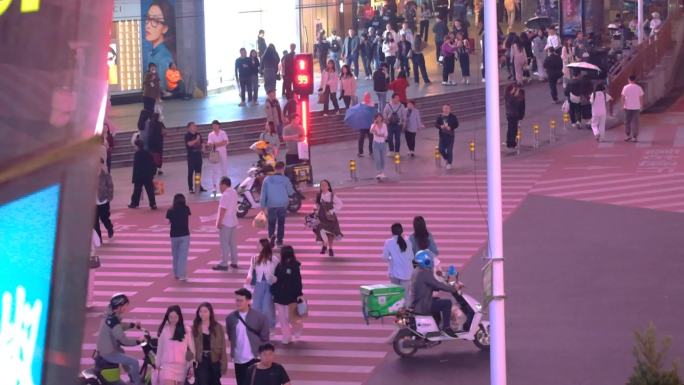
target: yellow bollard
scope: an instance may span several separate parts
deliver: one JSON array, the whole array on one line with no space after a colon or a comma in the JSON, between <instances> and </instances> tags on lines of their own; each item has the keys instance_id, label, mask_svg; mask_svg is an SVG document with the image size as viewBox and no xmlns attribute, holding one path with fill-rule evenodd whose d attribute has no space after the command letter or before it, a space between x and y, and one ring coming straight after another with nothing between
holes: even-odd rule
<instances>
[{"instance_id":1,"label":"yellow bollard","mask_svg":"<svg viewBox=\"0 0 684 385\"><path fill-rule=\"evenodd\" d=\"M400 166L400 162L401 162L399 153L395 153L394 157L395 169L397 173L400 173L401 171Z\"/></svg>"},{"instance_id":2,"label":"yellow bollard","mask_svg":"<svg viewBox=\"0 0 684 385\"><path fill-rule=\"evenodd\" d=\"M518 126L518 128L516 136L516 152L519 156L520 152L521 142L522 135L520 126Z\"/></svg>"},{"instance_id":3,"label":"yellow bollard","mask_svg":"<svg viewBox=\"0 0 684 385\"><path fill-rule=\"evenodd\" d=\"M195 172L194 177L194 191L195 191L199 193L201 190L201 173L197 172Z\"/></svg>"},{"instance_id":4,"label":"yellow bollard","mask_svg":"<svg viewBox=\"0 0 684 385\"><path fill-rule=\"evenodd\" d=\"M551 143L555 142L556 138L556 120L554 119L549 122L549 133L550 141Z\"/></svg>"},{"instance_id":5,"label":"yellow bollard","mask_svg":"<svg viewBox=\"0 0 684 385\"><path fill-rule=\"evenodd\" d=\"M567 130L568 126L568 124L571 120L569 115L568 113L564 113L563 118L564 125L564 129Z\"/></svg>"},{"instance_id":6,"label":"yellow bollard","mask_svg":"<svg viewBox=\"0 0 684 385\"><path fill-rule=\"evenodd\" d=\"M474 140L471 140L469 144L469 149L471 160L475 160L475 144Z\"/></svg>"},{"instance_id":7,"label":"yellow bollard","mask_svg":"<svg viewBox=\"0 0 684 385\"><path fill-rule=\"evenodd\" d=\"M354 160L350 160L349 163L350 178L355 181L357 180L356 167L356 161Z\"/></svg>"},{"instance_id":8,"label":"yellow bollard","mask_svg":"<svg viewBox=\"0 0 684 385\"><path fill-rule=\"evenodd\" d=\"M540 128L539 124L534 124L533 126L534 144L534 148L537 149L540 147L540 137L539 139Z\"/></svg>"},{"instance_id":9,"label":"yellow bollard","mask_svg":"<svg viewBox=\"0 0 684 385\"><path fill-rule=\"evenodd\" d=\"M435 146L434 154L435 162L436 167L441 167L441 155L438 146Z\"/></svg>"}]
</instances>

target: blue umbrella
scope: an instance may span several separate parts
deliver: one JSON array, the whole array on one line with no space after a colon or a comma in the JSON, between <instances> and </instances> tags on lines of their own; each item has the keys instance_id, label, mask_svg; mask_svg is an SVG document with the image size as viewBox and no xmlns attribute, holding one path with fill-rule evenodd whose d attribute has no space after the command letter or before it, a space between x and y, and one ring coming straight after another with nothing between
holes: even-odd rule
<instances>
[{"instance_id":1,"label":"blue umbrella","mask_svg":"<svg viewBox=\"0 0 684 385\"><path fill-rule=\"evenodd\" d=\"M359 130L364 129L369 129L373 121L373 119L377 111L375 107L368 106L368 105L359 103L351 107L346 111L344 119L344 123L351 128Z\"/></svg>"}]
</instances>

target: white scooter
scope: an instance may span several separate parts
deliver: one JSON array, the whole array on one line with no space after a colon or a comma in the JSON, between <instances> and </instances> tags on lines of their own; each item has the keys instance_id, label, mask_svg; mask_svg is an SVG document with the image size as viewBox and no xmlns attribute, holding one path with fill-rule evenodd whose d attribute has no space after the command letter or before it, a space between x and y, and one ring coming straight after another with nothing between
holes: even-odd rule
<instances>
[{"instance_id":1,"label":"white scooter","mask_svg":"<svg viewBox=\"0 0 684 385\"><path fill-rule=\"evenodd\" d=\"M393 349L400 357L409 357L415 354L418 349L430 348L447 341L472 341L480 350L488 350L490 345L489 321L483 320L482 305L471 296L462 293L462 286L459 292L474 312L473 318L469 329L458 333L453 337L441 331L432 315L420 315L409 309L404 309L397 314L395 322L400 328L393 339ZM449 282L450 285L456 282Z\"/></svg>"}]
</instances>

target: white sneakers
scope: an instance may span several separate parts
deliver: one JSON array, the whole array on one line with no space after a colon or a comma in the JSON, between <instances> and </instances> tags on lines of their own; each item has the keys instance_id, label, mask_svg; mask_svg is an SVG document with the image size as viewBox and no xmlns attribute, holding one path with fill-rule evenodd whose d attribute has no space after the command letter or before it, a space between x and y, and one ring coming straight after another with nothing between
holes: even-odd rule
<instances>
[{"instance_id":1,"label":"white sneakers","mask_svg":"<svg viewBox=\"0 0 684 385\"><path fill-rule=\"evenodd\" d=\"M447 170L451 170L453 168L452 164L447 163L445 167Z\"/></svg>"},{"instance_id":2,"label":"white sneakers","mask_svg":"<svg viewBox=\"0 0 684 385\"><path fill-rule=\"evenodd\" d=\"M385 179L386 177L386 175L382 172L378 174L377 174L376 178L379 179Z\"/></svg>"}]
</instances>

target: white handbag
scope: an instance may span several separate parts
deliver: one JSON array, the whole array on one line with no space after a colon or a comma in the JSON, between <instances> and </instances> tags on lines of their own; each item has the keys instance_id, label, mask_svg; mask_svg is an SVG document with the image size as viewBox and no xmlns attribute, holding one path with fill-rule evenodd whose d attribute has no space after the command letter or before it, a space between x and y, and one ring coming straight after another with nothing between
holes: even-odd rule
<instances>
[{"instance_id":1,"label":"white handbag","mask_svg":"<svg viewBox=\"0 0 684 385\"><path fill-rule=\"evenodd\" d=\"M309 158L309 147L308 143L304 142L299 142L297 143L298 155L299 159L304 160L308 160Z\"/></svg>"}]
</instances>

